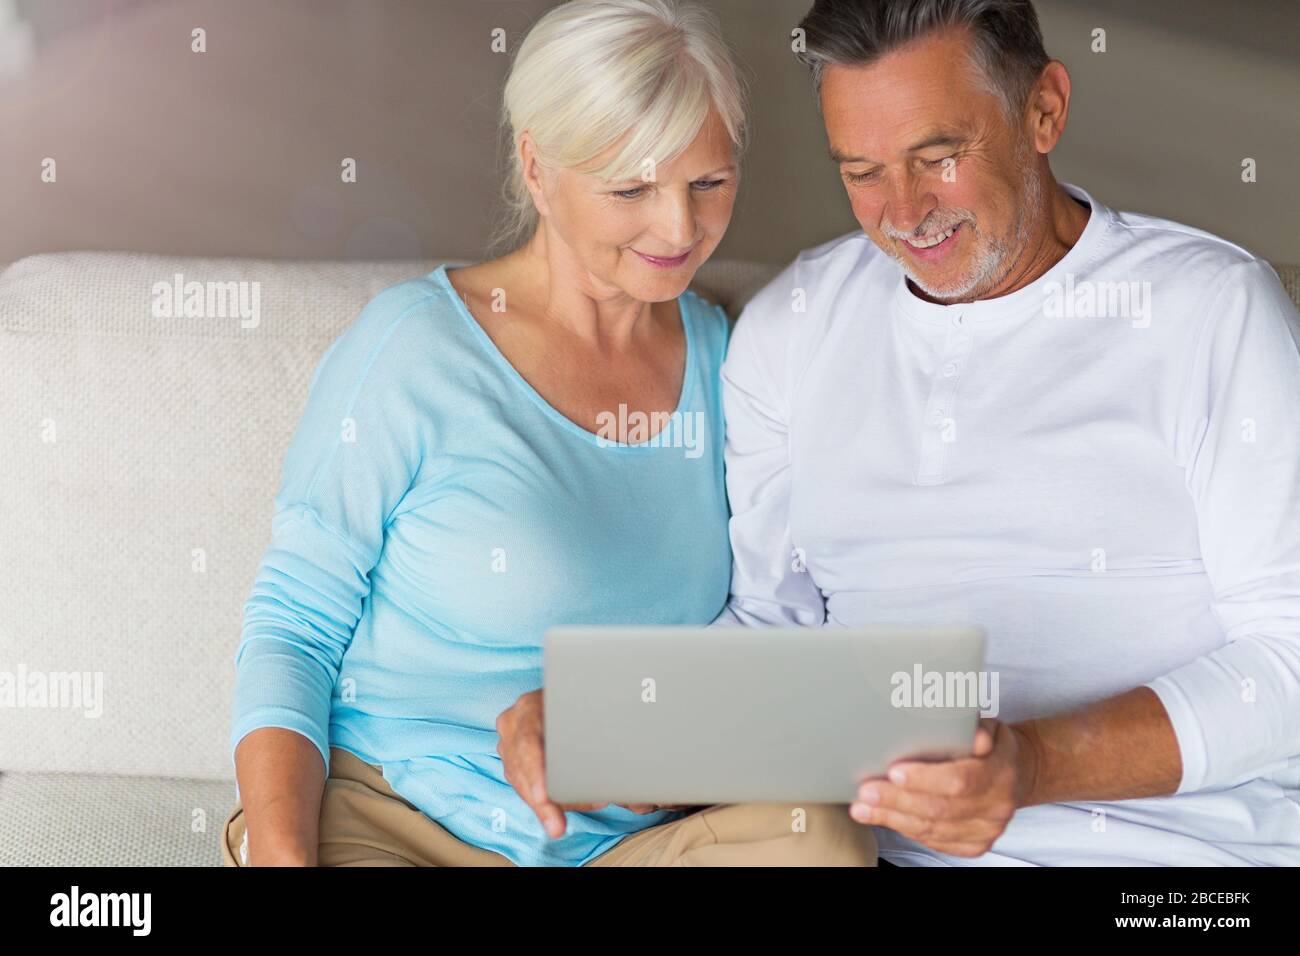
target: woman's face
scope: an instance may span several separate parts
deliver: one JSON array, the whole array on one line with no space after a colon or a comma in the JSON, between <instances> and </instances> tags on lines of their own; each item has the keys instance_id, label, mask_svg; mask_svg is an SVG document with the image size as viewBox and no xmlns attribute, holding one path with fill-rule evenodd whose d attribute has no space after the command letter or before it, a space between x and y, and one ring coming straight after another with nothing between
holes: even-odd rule
<instances>
[{"instance_id":1,"label":"woman's face","mask_svg":"<svg viewBox=\"0 0 1300 956\"><path fill-rule=\"evenodd\" d=\"M735 163L732 143L718 114L712 110L692 145L670 162L644 164L641 176L625 182L607 182L594 174L535 166L539 187L534 189L552 263L559 259L572 267L590 295L601 298L621 292L640 301L666 301L682 295L699 267L709 258L729 226L740 173ZM617 143L594 162L595 168L617 149Z\"/></svg>"}]
</instances>

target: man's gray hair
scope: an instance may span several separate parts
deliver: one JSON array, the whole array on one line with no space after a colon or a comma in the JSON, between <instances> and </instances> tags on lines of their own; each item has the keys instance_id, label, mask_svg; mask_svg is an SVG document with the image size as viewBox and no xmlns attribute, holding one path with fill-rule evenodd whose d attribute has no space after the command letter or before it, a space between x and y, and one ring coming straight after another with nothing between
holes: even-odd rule
<instances>
[{"instance_id":1,"label":"man's gray hair","mask_svg":"<svg viewBox=\"0 0 1300 956\"><path fill-rule=\"evenodd\" d=\"M971 32L973 64L980 69L991 91L1001 98L1008 118L1015 119L1023 109L1035 81L1049 60L1043 45L1039 23L1031 0L817 0L798 26L804 31L805 49L796 55L810 68L819 102L824 70L828 65L863 66L923 35L963 27Z\"/></svg>"}]
</instances>

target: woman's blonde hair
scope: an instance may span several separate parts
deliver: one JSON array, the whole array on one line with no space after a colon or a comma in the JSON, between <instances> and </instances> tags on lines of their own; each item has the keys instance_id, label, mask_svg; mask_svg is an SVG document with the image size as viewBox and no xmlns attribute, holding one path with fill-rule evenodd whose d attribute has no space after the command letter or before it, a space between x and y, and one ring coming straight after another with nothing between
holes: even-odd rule
<instances>
[{"instance_id":1,"label":"woman's blonde hair","mask_svg":"<svg viewBox=\"0 0 1300 956\"><path fill-rule=\"evenodd\" d=\"M647 157L660 164L671 160L695 140L712 106L717 109L731 139L737 161L744 152L747 139L745 89L713 14L695 3L676 0L570 0L544 14L528 32L517 51L504 90L501 118L502 138L509 141L508 172L504 190L506 215L493 241L494 248L515 249L533 237L539 216L525 183L517 139L527 129L534 140L539 161L549 168L581 169L630 132L624 145L604 167L589 170L610 181L625 181L640 176Z\"/></svg>"}]
</instances>

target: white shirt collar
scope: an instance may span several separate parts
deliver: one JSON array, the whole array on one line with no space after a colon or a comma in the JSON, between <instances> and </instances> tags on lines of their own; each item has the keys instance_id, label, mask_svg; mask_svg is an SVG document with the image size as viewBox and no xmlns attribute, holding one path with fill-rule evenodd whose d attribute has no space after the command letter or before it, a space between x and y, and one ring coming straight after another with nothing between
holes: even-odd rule
<instances>
[{"instance_id":1,"label":"white shirt collar","mask_svg":"<svg viewBox=\"0 0 1300 956\"><path fill-rule=\"evenodd\" d=\"M949 304L932 303L918 297L907 285L906 276L901 267L897 267L898 277L894 298L894 305L909 317L932 324L947 324L957 314L964 320L979 322L1016 316L1042 308L1044 300L1044 285L1051 282L1063 283L1067 274L1081 275L1095 257L1102 239L1114 218L1113 211L1096 200L1083 189L1068 183L1060 183L1066 192L1091 205L1091 214L1079 239L1063 258L1035 281L1016 291L1002 296L965 303Z\"/></svg>"}]
</instances>

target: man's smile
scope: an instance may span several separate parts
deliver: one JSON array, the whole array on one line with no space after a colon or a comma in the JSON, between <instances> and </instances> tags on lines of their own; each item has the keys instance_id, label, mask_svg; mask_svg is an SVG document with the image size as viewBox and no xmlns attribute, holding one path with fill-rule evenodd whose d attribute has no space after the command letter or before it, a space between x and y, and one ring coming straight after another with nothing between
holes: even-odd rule
<instances>
[{"instance_id":1,"label":"man's smile","mask_svg":"<svg viewBox=\"0 0 1300 956\"><path fill-rule=\"evenodd\" d=\"M943 231L919 238L901 238L901 244L916 258L930 262L943 258L955 244L964 223L960 222Z\"/></svg>"}]
</instances>

